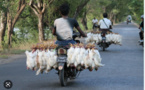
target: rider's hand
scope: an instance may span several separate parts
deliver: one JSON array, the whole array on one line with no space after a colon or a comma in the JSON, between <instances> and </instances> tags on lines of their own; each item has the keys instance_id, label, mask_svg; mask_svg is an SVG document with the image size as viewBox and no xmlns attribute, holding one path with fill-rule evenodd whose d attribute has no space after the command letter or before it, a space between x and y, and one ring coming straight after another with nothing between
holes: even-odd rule
<instances>
[{"instance_id":1,"label":"rider's hand","mask_svg":"<svg viewBox=\"0 0 145 90\"><path fill-rule=\"evenodd\" d=\"M86 33L80 35L83 37L87 37Z\"/></svg>"},{"instance_id":2,"label":"rider's hand","mask_svg":"<svg viewBox=\"0 0 145 90\"><path fill-rule=\"evenodd\" d=\"M86 33L83 37L87 37Z\"/></svg>"}]
</instances>

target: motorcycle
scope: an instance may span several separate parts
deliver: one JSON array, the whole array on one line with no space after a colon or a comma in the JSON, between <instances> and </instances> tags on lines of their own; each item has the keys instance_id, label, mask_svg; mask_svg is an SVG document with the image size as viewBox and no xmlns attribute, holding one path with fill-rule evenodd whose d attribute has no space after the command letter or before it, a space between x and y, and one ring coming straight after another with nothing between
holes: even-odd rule
<instances>
[{"instance_id":1,"label":"motorcycle","mask_svg":"<svg viewBox=\"0 0 145 90\"><path fill-rule=\"evenodd\" d=\"M68 78L73 79L74 79L79 75L79 71L72 65L71 67L67 67L67 50L70 48L66 46L59 46L57 47L57 51L58 59L57 57L58 69L58 73L60 81L61 86L66 86L67 84L67 82ZM74 39L77 43L81 43L80 42L79 40L75 40L76 38L80 36L80 34L75 32L73 35L73 41Z\"/></svg>"},{"instance_id":2,"label":"motorcycle","mask_svg":"<svg viewBox=\"0 0 145 90\"><path fill-rule=\"evenodd\" d=\"M128 21L127 19L127 24L131 23L131 22L130 18Z\"/></svg>"},{"instance_id":3,"label":"motorcycle","mask_svg":"<svg viewBox=\"0 0 145 90\"><path fill-rule=\"evenodd\" d=\"M108 45L112 45L111 44L110 42L106 42L106 32L102 32L101 34L102 38L102 41L98 44L100 48L101 47L103 51L106 51L104 50L110 46Z\"/></svg>"}]
</instances>

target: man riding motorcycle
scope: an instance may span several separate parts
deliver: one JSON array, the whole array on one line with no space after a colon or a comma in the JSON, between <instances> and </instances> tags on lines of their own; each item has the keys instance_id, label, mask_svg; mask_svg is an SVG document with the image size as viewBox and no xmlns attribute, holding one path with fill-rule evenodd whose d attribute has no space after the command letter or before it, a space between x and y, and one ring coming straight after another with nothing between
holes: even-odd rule
<instances>
[{"instance_id":1,"label":"man riding motorcycle","mask_svg":"<svg viewBox=\"0 0 145 90\"><path fill-rule=\"evenodd\" d=\"M86 35L81 29L79 26L78 22L75 19L71 18L68 17L69 10L69 6L66 4L62 4L64 5L61 5L59 9L60 9L60 13L62 17L55 20L54 23L54 28L52 32L54 36L55 34L57 37L57 41L54 43L59 45L58 46L56 49L57 51L57 57L58 69L58 73L61 85L66 87L67 81L68 78L73 79L75 79L77 75L78 71L77 70L74 66L70 67L67 67L67 51L69 47L69 44L74 44L78 41L74 41L73 28L75 27L77 29L81 36L86 37Z\"/></svg>"},{"instance_id":2,"label":"man riding motorcycle","mask_svg":"<svg viewBox=\"0 0 145 90\"><path fill-rule=\"evenodd\" d=\"M78 23L75 19L71 18L68 17L69 11L69 6L66 4L64 4L60 6L60 13L62 17L55 20L54 23L54 28L52 32L54 36L55 34L57 37L56 45L57 44L61 46L64 46L70 44L70 43L75 44L76 42L74 41L72 35L73 37L73 28L75 27L79 32L81 36L86 37L86 34L80 29L82 28L80 28Z\"/></svg>"},{"instance_id":3,"label":"man riding motorcycle","mask_svg":"<svg viewBox=\"0 0 145 90\"><path fill-rule=\"evenodd\" d=\"M112 29L112 25L110 20L108 19L107 18L108 14L107 16L107 13L103 13L103 16L104 18L100 20L98 26L99 24L100 31L102 31L101 36L102 34L102 43L99 43L99 46L102 47L103 51L105 51L105 48L110 47L108 46L112 43L108 42L106 44L106 37L105 36L107 32L108 31L112 32L108 29Z\"/></svg>"},{"instance_id":4,"label":"man riding motorcycle","mask_svg":"<svg viewBox=\"0 0 145 90\"><path fill-rule=\"evenodd\" d=\"M131 15L128 15L127 18L127 25L129 22L130 24L132 19Z\"/></svg>"}]
</instances>

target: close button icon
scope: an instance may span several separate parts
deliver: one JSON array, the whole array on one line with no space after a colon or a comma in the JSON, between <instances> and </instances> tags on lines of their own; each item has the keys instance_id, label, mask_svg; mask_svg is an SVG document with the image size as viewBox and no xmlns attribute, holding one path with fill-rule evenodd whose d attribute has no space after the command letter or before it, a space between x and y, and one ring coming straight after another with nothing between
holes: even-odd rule
<instances>
[{"instance_id":1,"label":"close button icon","mask_svg":"<svg viewBox=\"0 0 145 90\"><path fill-rule=\"evenodd\" d=\"M12 87L13 85L11 81L10 80L6 80L4 83L4 87L7 89L13 88Z\"/></svg>"}]
</instances>

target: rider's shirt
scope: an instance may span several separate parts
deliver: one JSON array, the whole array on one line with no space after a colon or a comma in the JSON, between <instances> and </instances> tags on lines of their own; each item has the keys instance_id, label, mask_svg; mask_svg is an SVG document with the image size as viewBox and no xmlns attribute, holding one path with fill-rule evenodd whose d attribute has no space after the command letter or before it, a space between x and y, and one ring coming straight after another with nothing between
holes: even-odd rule
<instances>
[{"instance_id":1,"label":"rider's shirt","mask_svg":"<svg viewBox=\"0 0 145 90\"><path fill-rule=\"evenodd\" d=\"M128 15L127 17L127 21L128 19L129 21L133 19L132 18L131 15Z\"/></svg>"},{"instance_id":2,"label":"rider's shirt","mask_svg":"<svg viewBox=\"0 0 145 90\"><path fill-rule=\"evenodd\" d=\"M59 18L54 21L54 26L56 29L57 40L61 40L59 41L66 40L72 40L73 30L74 27L78 28L77 27L79 26L78 22L74 19L70 18Z\"/></svg>"},{"instance_id":3,"label":"rider's shirt","mask_svg":"<svg viewBox=\"0 0 145 90\"><path fill-rule=\"evenodd\" d=\"M94 24L98 22L98 20L97 19L93 19L92 21Z\"/></svg>"},{"instance_id":4,"label":"rider's shirt","mask_svg":"<svg viewBox=\"0 0 145 90\"><path fill-rule=\"evenodd\" d=\"M110 20L106 18L104 18L99 21L100 29L109 29L110 25L112 25Z\"/></svg>"}]
</instances>

